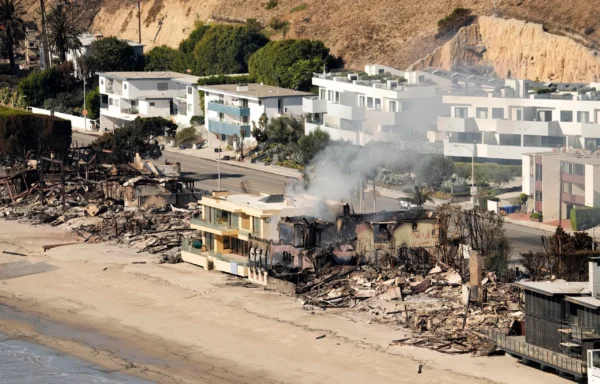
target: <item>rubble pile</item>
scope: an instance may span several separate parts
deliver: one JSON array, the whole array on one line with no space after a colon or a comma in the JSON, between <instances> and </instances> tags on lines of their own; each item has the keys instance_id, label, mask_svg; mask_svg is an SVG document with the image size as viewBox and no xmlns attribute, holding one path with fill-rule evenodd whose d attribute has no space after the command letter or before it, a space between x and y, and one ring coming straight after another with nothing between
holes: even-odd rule
<instances>
[{"instance_id":1,"label":"rubble pile","mask_svg":"<svg viewBox=\"0 0 600 384\"><path fill-rule=\"evenodd\" d=\"M392 341L391 345L405 345L428 348L444 353L453 354L469 353L486 355L495 350L495 345L486 337L490 328L508 330L513 322L523 319L518 293L510 285L497 282L493 274L483 280L482 289L487 297L482 303L470 301L467 287L457 271L441 264L424 274L408 273L403 265L398 268L377 268L370 266L355 267L351 266L335 266L323 268L318 275L310 276L297 289L298 296L306 309L323 308L347 308L344 314L356 320L382 324L407 330L407 337Z\"/></svg>"},{"instance_id":2,"label":"rubble pile","mask_svg":"<svg viewBox=\"0 0 600 384\"><path fill-rule=\"evenodd\" d=\"M76 166L58 170L50 168L43 170L38 162L33 162L29 166L0 177L0 219L17 220L30 224L48 224L76 234L85 242L95 242L111 241L161 256L161 260L172 263L180 261L180 249L182 238L191 233L190 218L197 213L197 202L206 191L194 190L193 181L179 176L179 165L166 165L155 166L136 157L135 163L117 166L97 165L93 173L87 167L84 172Z\"/></svg>"}]
</instances>

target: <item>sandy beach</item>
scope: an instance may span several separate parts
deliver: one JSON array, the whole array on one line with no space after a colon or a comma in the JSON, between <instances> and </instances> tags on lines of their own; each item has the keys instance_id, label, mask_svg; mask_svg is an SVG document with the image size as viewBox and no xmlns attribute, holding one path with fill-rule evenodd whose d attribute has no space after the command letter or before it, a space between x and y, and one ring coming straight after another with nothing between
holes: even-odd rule
<instances>
[{"instance_id":1,"label":"sandy beach","mask_svg":"<svg viewBox=\"0 0 600 384\"><path fill-rule=\"evenodd\" d=\"M386 326L355 321L334 310L305 311L294 298L255 287L247 288L243 280L183 263L174 265L155 264L152 256L130 249L108 244L76 244L54 248L42 254L40 247L45 244L71 243L75 240L57 228L21 224L11 221L0 221L0 305L0 333L44 345L114 371L161 383L402 383L565 383L570 382L556 375L525 366L510 356L478 357L467 355L445 355L433 351L411 347L389 346L390 341L403 337L404 330L393 330ZM1 253L3 251L25 254L20 256ZM417 373L420 363L423 367L422 374ZM20 271L33 274L18 276ZM147 264L131 264L144 260Z\"/></svg>"}]
</instances>

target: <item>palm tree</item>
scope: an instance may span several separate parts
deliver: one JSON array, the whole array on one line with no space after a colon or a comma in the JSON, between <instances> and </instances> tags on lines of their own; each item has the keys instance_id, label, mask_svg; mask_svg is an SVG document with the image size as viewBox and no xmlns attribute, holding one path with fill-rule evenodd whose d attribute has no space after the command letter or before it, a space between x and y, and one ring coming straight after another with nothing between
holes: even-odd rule
<instances>
[{"instance_id":1,"label":"palm tree","mask_svg":"<svg viewBox=\"0 0 600 384\"><path fill-rule=\"evenodd\" d=\"M424 204L428 202L434 203L432 196L433 192L431 190L415 185L412 191L408 193L408 197L402 197L397 200L404 201L415 205L422 210Z\"/></svg>"},{"instance_id":2,"label":"palm tree","mask_svg":"<svg viewBox=\"0 0 600 384\"><path fill-rule=\"evenodd\" d=\"M48 42L50 46L58 55L61 63L65 61L68 50L73 50L80 51L82 46L81 39L80 41L81 33L73 16L73 14L66 6L62 5L53 6L48 17Z\"/></svg>"},{"instance_id":3,"label":"palm tree","mask_svg":"<svg viewBox=\"0 0 600 384\"><path fill-rule=\"evenodd\" d=\"M22 0L0 0L0 28L3 29L7 52L11 68L13 74L17 74L17 67L15 61L15 47L18 46L19 42L25 38L26 30L26 25L22 18L24 14Z\"/></svg>"}]
</instances>

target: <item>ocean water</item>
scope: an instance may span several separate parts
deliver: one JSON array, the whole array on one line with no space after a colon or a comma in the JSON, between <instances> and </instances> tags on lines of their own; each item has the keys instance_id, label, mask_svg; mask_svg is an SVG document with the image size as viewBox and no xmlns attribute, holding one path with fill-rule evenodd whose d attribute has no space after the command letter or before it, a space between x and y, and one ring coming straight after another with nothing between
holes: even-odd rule
<instances>
[{"instance_id":1,"label":"ocean water","mask_svg":"<svg viewBox=\"0 0 600 384\"><path fill-rule=\"evenodd\" d=\"M148 384L151 382L115 372L109 372L103 368L52 349L18 339L12 339L0 333L0 384L80 384L96 383L109 384Z\"/></svg>"}]
</instances>

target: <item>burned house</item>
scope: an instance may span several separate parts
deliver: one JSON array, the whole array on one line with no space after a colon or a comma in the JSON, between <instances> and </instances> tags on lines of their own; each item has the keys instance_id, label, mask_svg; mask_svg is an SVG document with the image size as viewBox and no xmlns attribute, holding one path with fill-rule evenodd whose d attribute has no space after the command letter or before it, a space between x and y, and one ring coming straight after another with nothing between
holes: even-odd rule
<instances>
[{"instance_id":1,"label":"burned house","mask_svg":"<svg viewBox=\"0 0 600 384\"><path fill-rule=\"evenodd\" d=\"M535 362L543 369L547 367L577 378L585 378L588 374L588 369L600 369L600 326L600 258L596 257L591 259L589 266L590 282L567 282L563 280L536 282L521 282L514 284L523 290L525 302L525 320L519 331L506 334L494 330L490 331L491 338L496 342L499 349L519 357L525 362Z\"/></svg>"},{"instance_id":2,"label":"burned house","mask_svg":"<svg viewBox=\"0 0 600 384\"><path fill-rule=\"evenodd\" d=\"M309 264L316 260L310 255L319 249L330 249L335 262L342 263L359 262L376 263L383 258L391 257L409 262L429 264L429 257L438 243L438 224L435 212L425 211L384 211L371 214L346 214L329 222L307 217L284 217L279 224L279 244L273 244L273 257L277 261L302 268L311 267Z\"/></svg>"}]
</instances>

